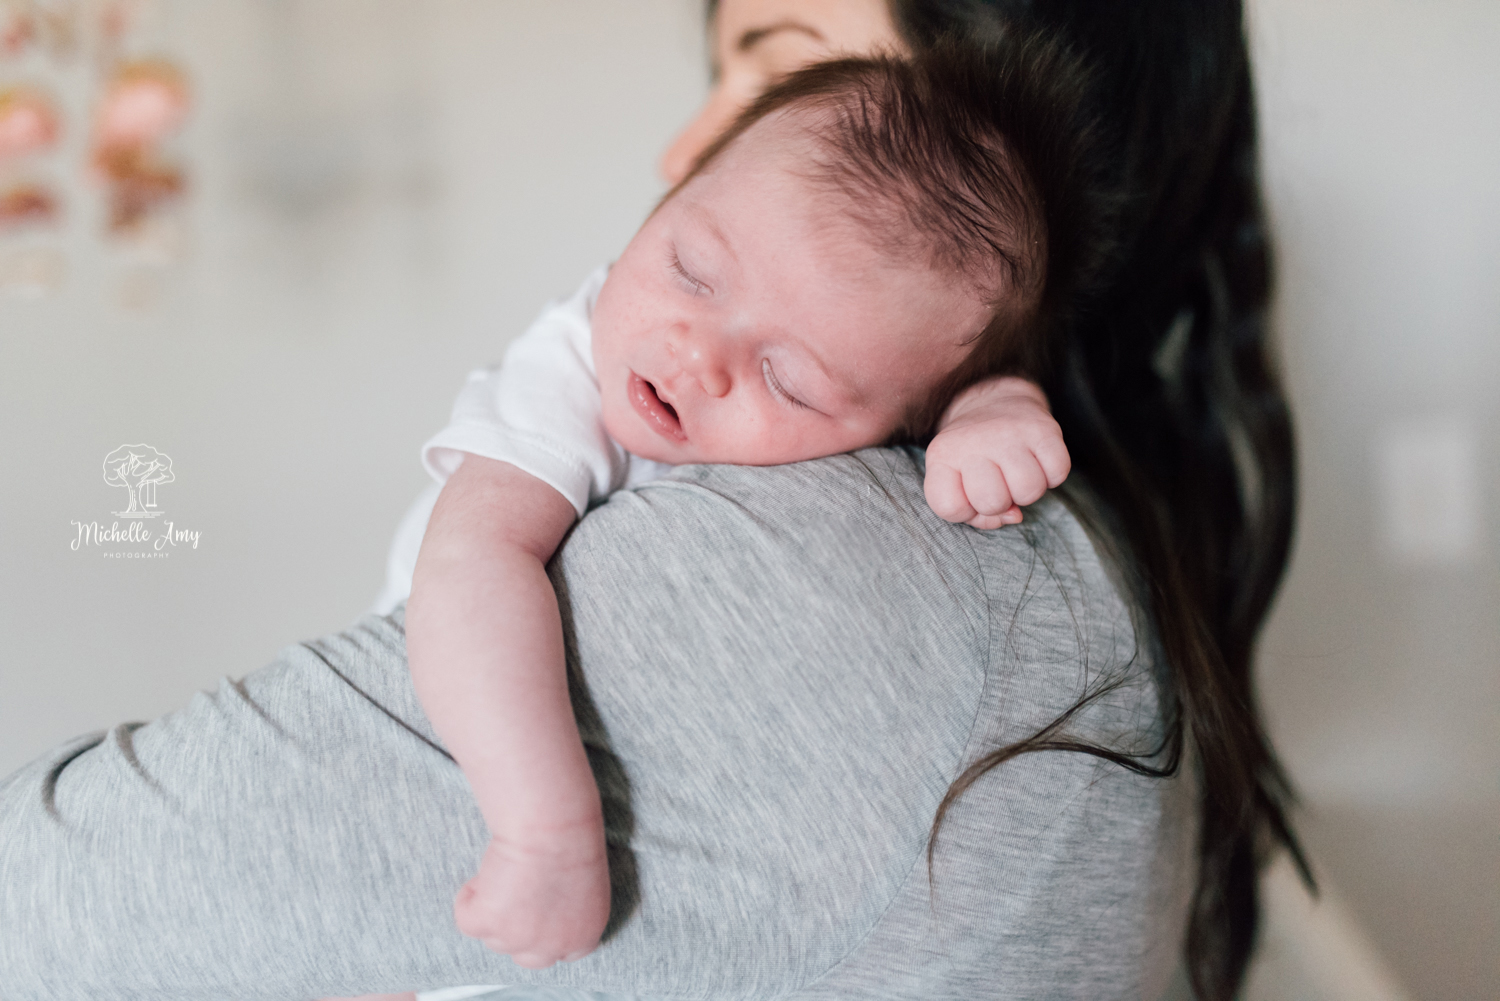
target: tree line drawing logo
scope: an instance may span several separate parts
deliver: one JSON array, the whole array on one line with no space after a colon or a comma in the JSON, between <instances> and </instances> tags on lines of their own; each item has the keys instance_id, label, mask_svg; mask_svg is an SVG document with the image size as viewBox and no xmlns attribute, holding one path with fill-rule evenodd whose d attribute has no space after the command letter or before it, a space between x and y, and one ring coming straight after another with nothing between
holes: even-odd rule
<instances>
[{"instance_id":1,"label":"tree line drawing logo","mask_svg":"<svg viewBox=\"0 0 1500 1001\"><path fill-rule=\"evenodd\" d=\"M160 484L174 482L171 458L148 445L136 445L123 445L106 456L103 465L105 482L111 486L124 486L130 495L127 510L111 512L118 516L129 518L155 518L165 513L156 509L156 487Z\"/></svg>"},{"instance_id":2,"label":"tree line drawing logo","mask_svg":"<svg viewBox=\"0 0 1500 1001\"><path fill-rule=\"evenodd\" d=\"M177 481L170 456L147 444L124 444L107 454L102 465L104 483L127 491L127 507L112 514L127 521L124 527L118 520L106 527L95 521L71 521L76 533L69 546L74 551L97 548L106 558L167 558L176 549L197 549L202 532L181 528L172 520L152 528L151 520L166 514L158 504L157 487Z\"/></svg>"}]
</instances>

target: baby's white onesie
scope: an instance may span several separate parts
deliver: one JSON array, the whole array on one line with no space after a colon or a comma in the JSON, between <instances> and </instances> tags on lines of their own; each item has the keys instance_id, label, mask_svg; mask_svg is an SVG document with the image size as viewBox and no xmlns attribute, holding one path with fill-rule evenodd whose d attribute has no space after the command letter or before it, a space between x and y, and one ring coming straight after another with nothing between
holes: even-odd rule
<instances>
[{"instance_id":1,"label":"baby's white onesie","mask_svg":"<svg viewBox=\"0 0 1500 1001\"><path fill-rule=\"evenodd\" d=\"M422 446L422 462L436 483L421 494L403 518L389 551L386 582L372 610L384 615L409 596L417 554L441 486L469 453L511 463L548 484L570 501L581 518L588 507L614 491L650 481L673 467L629 454L607 434L602 418L601 397L592 355L592 311L609 269L601 266L567 299L549 304L527 330L508 347L500 365L471 372L454 405L448 425Z\"/></svg>"}]
</instances>

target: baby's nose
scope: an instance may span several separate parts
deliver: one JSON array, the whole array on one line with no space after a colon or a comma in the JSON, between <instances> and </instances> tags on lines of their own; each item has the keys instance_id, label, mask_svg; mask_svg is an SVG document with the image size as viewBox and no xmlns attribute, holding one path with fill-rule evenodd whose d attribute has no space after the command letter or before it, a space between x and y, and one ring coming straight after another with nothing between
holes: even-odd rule
<instances>
[{"instance_id":1,"label":"baby's nose","mask_svg":"<svg viewBox=\"0 0 1500 1001\"><path fill-rule=\"evenodd\" d=\"M731 387L731 381L723 359L706 338L693 336L679 327L668 340L668 347L685 373L700 383L705 393L711 397L720 398L726 395Z\"/></svg>"}]
</instances>

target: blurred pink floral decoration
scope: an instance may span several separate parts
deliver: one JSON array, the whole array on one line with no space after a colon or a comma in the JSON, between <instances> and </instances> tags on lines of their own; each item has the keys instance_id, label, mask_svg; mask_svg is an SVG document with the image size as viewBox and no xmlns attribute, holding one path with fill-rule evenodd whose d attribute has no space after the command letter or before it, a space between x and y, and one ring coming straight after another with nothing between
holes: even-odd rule
<instances>
[{"instance_id":1,"label":"blurred pink floral decoration","mask_svg":"<svg viewBox=\"0 0 1500 1001\"><path fill-rule=\"evenodd\" d=\"M102 193L100 218L85 227L121 249L143 251L159 263L173 256L182 241L170 216L189 188L187 171L170 147L191 107L191 90L185 74L175 63L152 50L150 33L142 29L154 5L148 0L0 0L0 289L47 291L59 284L66 269L57 237L48 245L45 234L59 235L70 207L70 184L82 179Z\"/></svg>"}]
</instances>

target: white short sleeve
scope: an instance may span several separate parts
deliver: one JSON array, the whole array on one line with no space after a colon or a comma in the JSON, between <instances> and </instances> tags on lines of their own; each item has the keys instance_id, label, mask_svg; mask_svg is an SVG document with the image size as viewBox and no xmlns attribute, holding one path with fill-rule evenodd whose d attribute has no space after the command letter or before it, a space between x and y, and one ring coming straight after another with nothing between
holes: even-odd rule
<instances>
[{"instance_id":1,"label":"white short sleeve","mask_svg":"<svg viewBox=\"0 0 1500 1001\"><path fill-rule=\"evenodd\" d=\"M591 313L608 269L600 268L567 300L549 305L525 332L509 346L500 365L471 372L454 405L449 424L423 446L422 460L429 473L441 484L456 470L466 453L508 462L549 484L570 501L581 518L591 502L625 485L631 458L605 431L591 348Z\"/></svg>"},{"instance_id":2,"label":"white short sleeve","mask_svg":"<svg viewBox=\"0 0 1500 1001\"><path fill-rule=\"evenodd\" d=\"M437 483L418 497L400 523L388 553L386 581L371 611L384 615L409 596L420 547L441 486L469 453L511 462L557 489L582 517L588 506L617 489L637 486L665 473L672 467L629 455L607 435L603 427L600 394L591 353L592 310L608 270L601 266L570 299L549 305L525 333L508 348L501 365L471 373L455 404L449 425L423 446L422 461Z\"/></svg>"}]
</instances>

